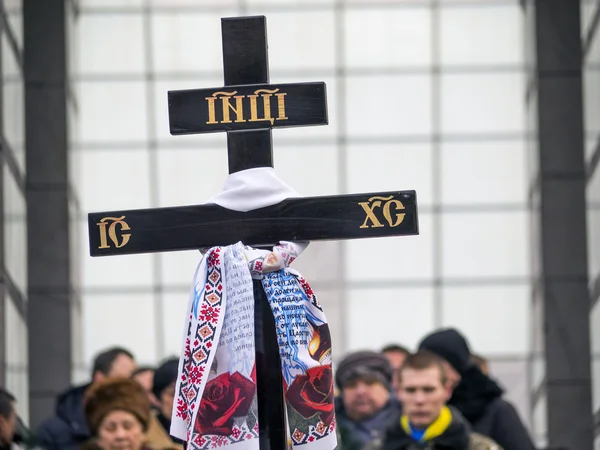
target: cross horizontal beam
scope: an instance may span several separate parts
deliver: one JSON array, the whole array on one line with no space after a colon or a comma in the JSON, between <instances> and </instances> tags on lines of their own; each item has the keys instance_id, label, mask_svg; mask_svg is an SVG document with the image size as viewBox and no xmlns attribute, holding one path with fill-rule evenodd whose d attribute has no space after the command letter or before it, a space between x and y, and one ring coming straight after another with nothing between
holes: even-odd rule
<instances>
[{"instance_id":1,"label":"cross horizontal beam","mask_svg":"<svg viewBox=\"0 0 600 450\"><path fill-rule=\"evenodd\" d=\"M276 244L280 241L310 241L369 238L418 234L418 216L415 190L332 196L307 197L287 199L275 205L246 212L238 212L213 204L153 209L144 209L89 213L88 218L91 256L102 256L198 249L232 244L241 241L245 244L256 246Z\"/></svg>"},{"instance_id":2,"label":"cross horizontal beam","mask_svg":"<svg viewBox=\"0 0 600 450\"><path fill-rule=\"evenodd\" d=\"M168 91L168 102L170 130L171 135L193 134L243 130L250 130L319 125L328 125L326 91L325 82L307 82L305 83L279 84L256 84L220 87L216 88Z\"/></svg>"}]
</instances>

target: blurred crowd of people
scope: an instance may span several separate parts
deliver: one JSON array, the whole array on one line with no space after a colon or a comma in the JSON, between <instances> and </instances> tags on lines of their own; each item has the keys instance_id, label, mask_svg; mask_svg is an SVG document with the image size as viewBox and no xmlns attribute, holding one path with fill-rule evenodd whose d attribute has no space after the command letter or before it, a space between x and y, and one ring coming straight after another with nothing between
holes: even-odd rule
<instances>
[{"instance_id":1,"label":"blurred crowd of people","mask_svg":"<svg viewBox=\"0 0 600 450\"><path fill-rule=\"evenodd\" d=\"M114 347L101 352L94 359L90 382L73 387L57 397L55 414L32 432L24 427L16 414L16 399L5 390L0 389L0 450L17 449L70 450L114 450L118 449L139 450L184 450L185 444L173 437L169 433L179 362L177 358L168 359L157 368L137 366L133 353L124 348Z\"/></svg>"},{"instance_id":2,"label":"blurred crowd of people","mask_svg":"<svg viewBox=\"0 0 600 450\"><path fill-rule=\"evenodd\" d=\"M514 406L503 398L503 389L490 376L487 360L472 353L465 337L456 329L440 329L424 337L414 353L401 345L389 345L379 351L360 351L348 355L337 364L335 380L338 391L335 403L339 450L527 450L536 450L533 442Z\"/></svg>"},{"instance_id":3,"label":"blurred crowd of people","mask_svg":"<svg viewBox=\"0 0 600 450\"><path fill-rule=\"evenodd\" d=\"M424 337L414 352L400 345L389 345L379 351L358 351L347 355L335 366L335 407L339 450L536 450L514 406L503 398L503 389L490 377L485 359L471 353L468 342L460 332L454 329L440 329ZM123 348L109 348L94 359L90 382L73 387L57 398L55 413L32 433L23 424L17 415L16 400L9 392L0 388L0 449L35 448L53 450L97 449L112 450L184 449L186 444L169 435L170 421L178 372L178 358L171 358L155 368L138 366L132 353Z\"/></svg>"}]
</instances>

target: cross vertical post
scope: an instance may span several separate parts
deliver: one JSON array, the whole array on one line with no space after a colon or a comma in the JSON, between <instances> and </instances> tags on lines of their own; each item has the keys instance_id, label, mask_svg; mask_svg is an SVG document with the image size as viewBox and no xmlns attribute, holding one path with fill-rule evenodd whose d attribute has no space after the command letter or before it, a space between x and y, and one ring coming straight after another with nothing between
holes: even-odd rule
<instances>
[{"instance_id":1,"label":"cross vertical post","mask_svg":"<svg viewBox=\"0 0 600 450\"><path fill-rule=\"evenodd\" d=\"M285 423L283 380L280 367L281 363L277 338L275 320L260 280L253 280L255 304L254 310L255 349L260 450L274 450L285 449L287 445L287 437ZM244 19L232 18L222 19L222 34L224 81L225 86L256 84L269 84L269 76L266 19L263 15ZM228 164L229 174L258 167L273 167L272 142L272 130L268 129L227 131Z\"/></svg>"}]
</instances>

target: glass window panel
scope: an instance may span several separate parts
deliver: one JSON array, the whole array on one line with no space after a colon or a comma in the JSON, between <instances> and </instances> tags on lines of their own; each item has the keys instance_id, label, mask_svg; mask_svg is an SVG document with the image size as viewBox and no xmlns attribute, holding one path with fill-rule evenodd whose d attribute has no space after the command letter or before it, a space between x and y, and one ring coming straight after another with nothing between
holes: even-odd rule
<instances>
[{"instance_id":1,"label":"glass window panel","mask_svg":"<svg viewBox=\"0 0 600 450\"><path fill-rule=\"evenodd\" d=\"M22 72L18 63L18 60L10 44L9 39L5 33L2 33L2 53L3 57L2 64L2 69L3 77L6 81L7 78L11 79L20 76Z\"/></svg>"},{"instance_id":2,"label":"glass window panel","mask_svg":"<svg viewBox=\"0 0 600 450\"><path fill-rule=\"evenodd\" d=\"M328 287L332 285L338 285L343 276L342 272L343 268L342 259L342 241L315 241L310 244L294 262L292 267L300 272L316 291L320 301L320 293L323 289L321 287Z\"/></svg>"},{"instance_id":3,"label":"glass window panel","mask_svg":"<svg viewBox=\"0 0 600 450\"><path fill-rule=\"evenodd\" d=\"M543 449L546 448L547 442L547 400L545 392L533 408L533 421L532 428L534 444L536 444L537 448Z\"/></svg>"},{"instance_id":4,"label":"glass window panel","mask_svg":"<svg viewBox=\"0 0 600 450\"><path fill-rule=\"evenodd\" d=\"M25 171L25 132L24 85L19 66L11 47L9 45L6 35L2 33L2 56L3 87L2 100L3 112L2 117L3 133L13 153L21 171Z\"/></svg>"},{"instance_id":5,"label":"glass window panel","mask_svg":"<svg viewBox=\"0 0 600 450\"><path fill-rule=\"evenodd\" d=\"M196 149L167 149L159 151L159 173L160 191L159 200L161 205L167 206L204 203L221 191L228 174L226 144L221 147ZM278 176L303 196L332 195L338 193L337 176L337 155L335 146L326 146L301 148L284 146L275 152L274 158ZM198 168L207 166L211 165L211 169L198 174Z\"/></svg>"},{"instance_id":6,"label":"glass window panel","mask_svg":"<svg viewBox=\"0 0 600 450\"><path fill-rule=\"evenodd\" d=\"M234 8L230 11L226 10L193 12L183 10L175 12L163 13L156 12L152 14L151 23L153 34L152 46L154 71L163 72L205 72L222 73L221 17L236 16ZM272 28L269 27L269 35Z\"/></svg>"},{"instance_id":7,"label":"glass window panel","mask_svg":"<svg viewBox=\"0 0 600 450\"><path fill-rule=\"evenodd\" d=\"M537 133L538 126L537 123L538 118L537 113L537 96L535 93L531 96L530 100L526 106L527 124L527 128L526 130L528 135L526 139L527 149L527 168L528 178L530 181L535 179L539 172L539 157Z\"/></svg>"},{"instance_id":8,"label":"glass window panel","mask_svg":"<svg viewBox=\"0 0 600 450\"><path fill-rule=\"evenodd\" d=\"M23 0L3 0L4 11L6 12L10 28L18 44L19 48L23 49Z\"/></svg>"},{"instance_id":9,"label":"glass window panel","mask_svg":"<svg viewBox=\"0 0 600 450\"><path fill-rule=\"evenodd\" d=\"M545 357L544 353L534 353L532 357L532 383L531 381L532 388L532 392L536 391L544 381L546 374Z\"/></svg>"},{"instance_id":10,"label":"glass window panel","mask_svg":"<svg viewBox=\"0 0 600 450\"><path fill-rule=\"evenodd\" d=\"M69 140L69 147L67 155L68 161L68 173L69 181L73 187L75 187L78 191L83 182L82 175L82 159L84 152L80 151L75 148L75 142L78 142L78 134L72 133L71 130L78 129L80 121L79 116L72 107L69 107L67 119L71 136Z\"/></svg>"},{"instance_id":11,"label":"glass window panel","mask_svg":"<svg viewBox=\"0 0 600 450\"><path fill-rule=\"evenodd\" d=\"M162 297L162 312L161 319L164 332L162 346L166 355L159 355L160 359L172 356L180 357L183 339L185 322L187 320L189 296L188 292L182 292L178 293L165 293ZM192 273L189 280L190 285L193 273Z\"/></svg>"},{"instance_id":12,"label":"glass window panel","mask_svg":"<svg viewBox=\"0 0 600 450\"><path fill-rule=\"evenodd\" d=\"M540 289L532 289L532 299L530 316L531 318L531 357L532 359L530 384L532 392L536 391L543 381L546 376L544 330L543 303Z\"/></svg>"},{"instance_id":13,"label":"glass window panel","mask_svg":"<svg viewBox=\"0 0 600 450\"><path fill-rule=\"evenodd\" d=\"M600 208L600 170L597 166L588 182L586 187L587 193L587 198L586 198L588 205L594 208Z\"/></svg>"},{"instance_id":14,"label":"glass window panel","mask_svg":"<svg viewBox=\"0 0 600 450\"><path fill-rule=\"evenodd\" d=\"M536 43L535 44L536 38L535 33L525 31L523 36L524 44L524 57L527 69L528 78L531 79L535 77ZM535 30L535 23L536 19L533 4L526 2L523 9L524 16L523 24L524 30Z\"/></svg>"},{"instance_id":15,"label":"glass window panel","mask_svg":"<svg viewBox=\"0 0 600 450\"><path fill-rule=\"evenodd\" d=\"M347 184L349 193L406 190L416 190L419 206L433 204L433 174L432 147L430 143L366 144L349 144L346 151L347 159Z\"/></svg>"},{"instance_id":16,"label":"glass window panel","mask_svg":"<svg viewBox=\"0 0 600 450\"><path fill-rule=\"evenodd\" d=\"M336 63L335 40L335 19L333 8L305 11L298 9L294 10L276 11L271 7L266 12L263 8L250 6L248 14L253 15L267 15L269 58L270 70L275 71L283 69L301 74L301 71L328 68L333 68Z\"/></svg>"},{"instance_id":17,"label":"glass window panel","mask_svg":"<svg viewBox=\"0 0 600 450\"><path fill-rule=\"evenodd\" d=\"M97 142L123 142L139 140L144 140L147 136L147 107L146 88L144 82L79 82L80 92L79 100L80 130L80 138L82 143Z\"/></svg>"},{"instance_id":18,"label":"glass window panel","mask_svg":"<svg viewBox=\"0 0 600 450\"><path fill-rule=\"evenodd\" d=\"M440 12L440 29L441 63L445 65L509 64L522 64L524 55L523 48L523 13L517 2L512 2L507 4L465 7L441 7Z\"/></svg>"},{"instance_id":19,"label":"glass window panel","mask_svg":"<svg viewBox=\"0 0 600 450\"><path fill-rule=\"evenodd\" d=\"M239 5L239 0L149 0L151 6L166 7L175 9L182 6L191 6L199 8L207 7L211 9L215 9L217 7L224 7L222 8L237 6ZM101 0L94 0L97 1L103 1Z\"/></svg>"},{"instance_id":20,"label":"glass window panel","mask_svg":"<svg viewBox=\"0 0 600 450\"><path fill-rule=\"evenodd\" d=\"M123 9L128 8L142 6L144 0L77 0L83 8L89 7L97 9L104 8L112 9L115 8L123 7Z\"/></svg>"},{"instance_id":21,"label":"glass window panel","mask_svg":"<svg viewBox=\"0 0 600 450\"><path fill-rule=\"evenodd\" d=\"M597 29L593 38L589 49L585 58L585 64L596 64L600 63L600 34Z\"/></svg>"},{"instance_id":22,"label":"glass window panel","mask_svg":"<svg viewBox=\"0 0 600 450\"><path fill-rule=\"evenodd\" d=\"M26 201L24 196L6 163L3 166L3 193L4 211L5 215L4 220L4 255L6 268L15 283L22 293L27 292L27 252Z\"/></svg>"},{"instance_id":23,"label":"glass window panel","mask_svg":"<svg viewBox=\"0 0 600 450\"><path fill-rule=\"evenodd\" d=\"M414 349L422 337L434 328L434 287L422 287L420 288L392 288L348 289L348 300L346 304L347 328L347 351L352 351L366 349L378 349L391 342L396 342ZM410 314L405 313L410 310Z\"/></svg>"},{"instance_id":24,"label":"glass window panel","mask_svg":"<svg viewBox=\"0 0 600 450\"><path fill-rule=\"evenodd\" d=\"M279 75L274 71L271 72L271 83L283 83L314 82L324 82L326 86L328 124L320 126L313 126L278 129L273 130L274 147L277 148L279 143L299 143L303 141L333 141L338 134L339 129L338 110L338 88L337 79L333 77L320 75L318 72L310 75L291 76Z\"/></svg>"},{"instance_id":25,"label":"glass window panel","mask_svg":"<svg viewBox=\"0 0 600 450\"><path fill-rule=\"evenodd\" d=\"M89 383L90 379L91 364L80 367L73 367L71 371L71 377L72 377L71 381L73 385L83 385Z\"/></svg>"},{"instance_id":26,"label":"glass window panel","mask_svg":"<svg viewBox=\"0 0 600 450\"><path fill-rule=\"evenodd\" d=\"M430 7L401 8L403 9L380 8L371 10L365 9L350 9L345 11L343 28L345 47L344 52L346 62L349 68L386 67L431 66L432 62L432 11Z\"/></svg>"},{"instance_id":27,"label":"glass window panel","mask_svg":"<svg viewBox=\"0 0 600 450\"><path fill-rule=\"evenodd\" d=\"M98 290L102 291L107 290L117 290L123 288L135 288L152 286L154 277L152 269L153 265L151 254L129 255L124 255L102 258L93 258L89 256L89 246L86 240L81 247L82 252L83 272L83 284L86 289Z\"/></svg>"},{"instance_id":28,"label":"glass window panel","mask_svg":"<svg viewBox=\"0 0 600 450\"><path fill-rule=\"evenodd\" d=\"M258 5L272 6L276 3L277 4L285 5L286 7L299 6L309 4L317 4L327 6L335 4L337 0L245 0L246 4L251 6ZM214 0L208 0L211 1L216 1Z\"/></svg>"},{"instance_id":29,"label":"glass window panel","mask_svg":"<svg viewBox=\"0 0 600 450\"><path fill-rule=\"evenodd\" d=\"M158 254L160 256L162 277L161 282L168 286L172 286L177 289L181 288L186 289L191 285L195 270L202 258L201 253L197 250L191 250L187 251L167 252Z\"/></svg>"},{"instance_id":30,"label":"glass window panel","mask_svg":"<svg viewBox=\"0 0 600 450\"><path fill-rule=\"evenodd\" d=\"M593 19L594 13L598 5L596 0L580 0L581 10L581 30L582 38L586 37L589 27Z\"/></svg>"},{"instance_id":31,"label":"glass window panel","mask_svg":"<svg viewBox=\"0 0 600 450\"><path fill-rule=\"evenodd\" d=\"M78 37L79 35L79 20L80 14L72 7L68 7L65 11L66 32L67 46L67 61L70 75L79 73L80 64L79 57L80 46ZM70 88L73 88L72 84Z\"/></svg>"},{"instance_id":32,"label":"glass window panel","mask_svg":"<svg viewBox=\"0 0 600 450\"><path fill-rule=\"evenodd\" d=\"M442 316L443 326L458 328L467 338L473 351L490 356L496 354L524 354L529 351L530 303L530 288L528 284L514 286L494 285L461 287L447 286L443 287ZM485 316L493 317L493 321L477 321L472 318Z\"/></svg>"},{"instance_id":33,"label":"glass window panel","mask_svg":"<svg viewBox=\"0 0 600 450\"><path fill-rule=\"evenodd\" d=\"M593 411L597 411L600 406L600 361L596 356L592 361L592 407Z\"/></svg>"},{"instance_id":34,"label":"glass window panel","mask_svg":"<svg viewBox=\"0 0 600 450\"><path fill-rule=\"evenodd\" d=\"M596 138L590 136L586 136L585 139L585 147L584 152L585 160L586 164L589 164L591 159L593 156L600 142L600 136Z\"/></svg>"},{"instance_id":35,"label":"glass window panel","mask_svg":"<svg viewBox=\"0 0 600 450\"><path fill-rule=\"evenodd\" d=\"M280 178L302 196L314 196L339 194L337 149L336 145L320 145L318 146L282 146L274 149L274 165Z\"/></svg>"},{"instance_id":36,"label":"glass window panel","mask_svg":"<svg viewBox=\"0 0 600 450\"><path fill-rule=\"evenodd\" d=\"M150 190L149 155L148 150L118 149L113 150L93 150L81 151L82 178L83 182L79 188L82 211L87 212L107 210L112 211L122 209L130 209L151 207Z\"/></svg>"},{"instance_id":37,"label":"glass window panel","mask_svg":"<svg viewBox=\"0 0 600 450\"><path fill-rule=\"evenodd\" d=\"M527 179L525 167L525 141L499 141L493 142L453 143L443 142L441 154L442 162L442 180L441 193L442 203L446 205L469 204L517 203L525 205L527 196Z\"/></svg>"},{"instance_id":38,"label":"glass window panel","mask_svg":"<svg viewBox=\"0 0 600 450\"><path fill-rule=\"evenodd\" d=\"M585 132L587 137L594 139L600 134L600 68L585 68L583 72L583 88L584 110Z\"/></svg>"},{"instance_id":39,"label":"glass window panel","mask_svg":"<svg viewBox=\"0 0 600 450\"><path fill-rule=\"evenodd\" d=\"M111 290L112 289L146 287L152 286L154 282L153 269L153 254L148 254L121 255L108 257L91 257L90 254L88 239L89 233L87 220L79 222L81 236L85 237L79 249L79 257L83 266L82 271L83 277L81 281L85 289Z\"/></svg>"},{"instance_id":40,"label":"glass window panel","mask_svg":"<svg viewBox=\"0 0 600 450\"><path fill-rule=\"evenodd\" d=\"M199 77L198 80L186 81L177 80L167 81L158 81L153 84L154 100L154 127L148 131L158 140L159 145L163 144L172 146L175 145L190 148L196 147L201 148L208 146L217 142L220 146L222 142L226 150L226 140L225 133L220 133L197 135L182 135L174 136L170 135L168 105L168 92L171 91L217 87L223 87L223 78L221 75L212 77Z\"/></svg>"},{"instance_id":41,"label":"glass window panel","mask_svg":"<svg viewBox=\"0 0 600 450\"><path fill-rule=\"evenodd\" d=\"M492 356L489 360L489 366L491 374L506 391L503 398L512 403L516 408L522 421L528 429L530 426L530 391L528 383L529 372L528 368L529 366L528 362L525 358L521 359L514 358L506 359L494 359Z\"/></svg>"},{"instance_id":42,"label":"glass window panel","mask_svg":"<svg viewBox=\"0 0 600 450\"><path fill-rule=\"evenodd\" d=\"M347 277L352 282L370 282L385 281L392 282L397 281L432 280L434 275L434 259L433 225L434 215L425 213L419 213L419 236L407 236L392 238L363 239L353 240L346 242L347 253L346 266ZM366 270L362 261L377 261L377 270Z\"/></svg>"},{"instance_id":43,"label":"glass window panel","mask_svg":"<svg viewBox=\"0 0 600 450\"><path fill-rule=\"evenodd\" d=\"M590 327L591 349L592 353L599 354L600 356L600 302L596 302L594 306L591 310L590 317Z\"/></svg>"},{"instance_id":44,"label":"glass window panel","mask_svg":"<svg viewBox=\"0 0 600 450\"><path fill-rule=\"evenodd\" d=\"M85 361L92 361L96 354L112 346L121 346L131 351L140 365L153 364L157 363L157 341L158 337L156 331L157 318L152 294L142 294L121 293L117 294L92 295L83 294L83 326L86 331L84 336L85 348Z\"/></svg>"},{"instance_id":45,"label":"glass window panel","mask_svg":"<svg viewBox=\"0 0 600 450\"><path fill-rule=\"evenodd\" d=\"M73 288L70 301L71 345L71 374L78 378L77 382L89 382L90 376L88 363L84 358L84 330L82 320L82 308L81 299L82 291L79 284L82 277L78 277L76 284ZM78 260L71 260L70 265L79 264ZM84 375L83 380L79 379L82 373Z\"/></svg>"},{"instance_id":46,"label":"glass window panel","mask_svg":"<svg viewBox=\"0 0 600 450\"><path fill-rule=\"evenodd\" d=\"M82 74L113 73L140 73L144 71L145 58L143 20L143 14L118 14L80 14L79 23L77 28L78 38L78 71Z\"/></svg>"},{"instance_id":47,"label":"glass window panel","mask_svg":"<svg viewBox=\"0 0 600 450\"><path fill-rule=\"evenodd\" d=\"M346 83L347 94L345 109L348 136L416 136L429 135L432 131L431 77L427 75L400 75L396 76L388 75L372 76L365 77L349 76Z\"/></svg>"},{"instance_id":48,"label":"glass window panel","mask_svg":"<svg viewBox=\"0 0 600 450\"><path fill-rule=\"evenodd\" d=\"M164 207L168 206L202 204L206 202L213 196L221 191L228 174L226 144L220 147L204 146L200 148L184 149L158 149L158 171L159 205Z\"/></svg>"},{"instance_id":49,"label":"glass window panel","mask_svg":"<svg viewBox=\"0 0 600 450\"><path fill-rule=\"evenodd\" d=\"M524 103L525 87L525 75L523 71L514 73L476 74L442 74L441 79L441 127L443 133L462 133L467 134L490 133L508 133L523 132L525 125L525 107ZM428 100L421 98L424 103Z\"/></svg>"},{"instance_id":50,"label":"glass window panel","mask_svg":"<svg viewBox=\"0 0 600 450\"><path fill-rule=\"evenodd\" d=\"M587 212L587 225L588 247L588 269L590 277L590 282L593 282L596 277L600 275L600 202L593 205L588 205ZM599 179L599 174L594 177ZM600 352L600 347L598 349Z\"/></svg>"},{"instance_id":51,"label":"glass window panel","mask_svg":"<svg viewBox=\"0 0 600 450\"><path fill-rule=\"evenodd\" d=\"M521 212L507 211L506 212L474 213L446 213L442 215L442 275L447 278L460 277L469 279L481 277L527 277L529 273L529 239L527 215L526 211Z\"/></svg>"},{"instance_id":52,"label":"glass window panel","mask_svg":"<svg viewBox=\"0 0 600 450\"><path fill-rule=\"evenodd\" d=\"M3 344L6 352L6 383L4 387L17 398L17 405L18 411L25 421L28 417L28 401L29 397L28 380L28 334L27 325L17 310L12 299L7 294L4 299L5 305L5 322L0 329L4 328Z\"/></svg>"}]
</instances>

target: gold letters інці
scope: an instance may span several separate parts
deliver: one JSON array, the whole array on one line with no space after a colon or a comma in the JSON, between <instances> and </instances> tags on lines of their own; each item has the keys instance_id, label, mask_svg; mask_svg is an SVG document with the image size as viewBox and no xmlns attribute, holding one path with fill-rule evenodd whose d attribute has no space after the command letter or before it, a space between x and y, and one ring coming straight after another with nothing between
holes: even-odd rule
<instances>
[{"instance_id":1,"label":"gold letters \u0456\u043d\u0446\u0456","mask_svg":"<svg viewBox=\"0 0 600 450\"><path fill-rule=\"evenodd\" d=\"M99 226L100 236L100 244L99 249L111 248L107 240L107 226L108 228L108 236L116 248L124 247L129 241L131 234L129 233L121 233L121 238L122 240L119 244L119 239L116 232L116 226L120 225L122 231L128 231L131 229L125 220L125 215L120 217L106 217L101 219L97 225Z\"/></svg>"},{"instance_id":2,"label":"gold letters \u0456\u043d\u0446\u0456","mask_svg":"<svg viewBox=\"0 0 600 450\"><path fill-rule=\"evenodd\" d=\"M205 124L232 123L230 111L234 111L235 117L234 123L251 122L269 121L272 126L275 120L287 120L285 108L285 99L286 93L279 93L279 88L271 90L263 89L256 90L253 95L236 95L238 91L228 92L221 91L213 93L211 97L206 97L208 104L208 120ZM216 117L215 101L219 99L222 101L222 108L223 120L218 121ZM271 115L271 98L274 94L277 99L277 111L278 115L275 119ZM250 118L246 120L243 113L243 99L249 99L250 107ZM264 117L259 118L257 100L260 93L263 100ZM231 103L231 99L235 99L235 106Z\"/></svg>"},{"instance_id":3,"label":"gold letters \u0456\u043d\u0446\u0456","mask_svg":"<svg viewBox=\"0 0 600 450\"><path fill-rule=\"evenodd\" d=\"M379 219L375 213L375 208L380 208L382 205L382 200L384 203L382 208L384 217L390 227L395 227L400 225L405 217L405 213L401 213L395 212L395 218L392 217L391 207L394 206L395 211L404 211L404 206L401 201L393 198L393 196L385 197L375 196L370 198L369 198L367 202L361 202L357 203L362 207L366 214L365 220L359 228L372 228L383 227L385 226ZM370 220L371 225L367 225Z\"/></svg>"}]
</instances>

